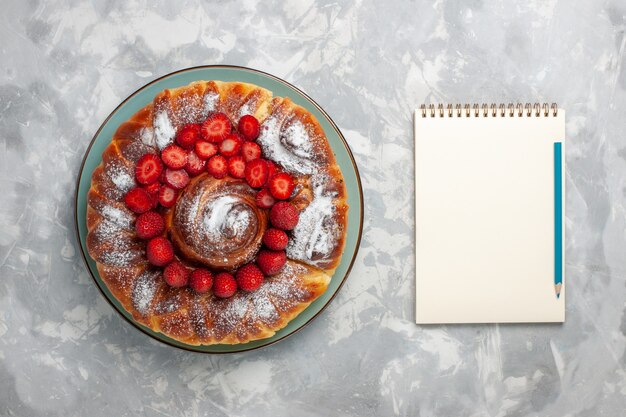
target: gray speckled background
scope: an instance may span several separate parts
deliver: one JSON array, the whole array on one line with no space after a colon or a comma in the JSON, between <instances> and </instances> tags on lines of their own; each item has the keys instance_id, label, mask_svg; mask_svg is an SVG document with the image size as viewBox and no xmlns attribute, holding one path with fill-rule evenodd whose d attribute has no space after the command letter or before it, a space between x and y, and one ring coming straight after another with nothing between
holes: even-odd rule
<instances>
[{"instance_id":1,"label":"gray speckled background","mask_svg":"<svg viewBox=\"0 0 626 417\"><path fill-rule=\"evenodd\" d=\"M623 0L490 2L474 1L314 1L310 0L224 2L4 0L0 20L0 416L389 416L619 416L626 407L626 245L626 138L626 5ZM361 250L350 278L334 302L316 321L292 338L264 350L228 356L208 356L178 351L148 339L122 320L100 296L81 261L72 223L72 197L79 164L92 135L109 112L126 96L155 77L186 66L223 62L254 67L280 76L306 91L326 109L346 135L360 167L364 186L366 219ZM567 322L563 325L415 326L412 239L412 109L427 101L556 101L567 110Z\"/></svg>"}]
</instances>

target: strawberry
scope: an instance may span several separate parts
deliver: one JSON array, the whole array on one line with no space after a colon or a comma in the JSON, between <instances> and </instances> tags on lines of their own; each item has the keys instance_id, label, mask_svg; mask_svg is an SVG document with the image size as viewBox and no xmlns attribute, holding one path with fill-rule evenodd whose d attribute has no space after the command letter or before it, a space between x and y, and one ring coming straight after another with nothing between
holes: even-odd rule
<instances>
[{"instance_id":1,"label":"strawberry","mask_svg":"<svg viewBox=\"0 0 626 417\"><path fill-rule=\"evenodd\" d=\"M292 177L288 174L284 172L281 172L276 174L270 178L268 183L270 191L273 197L277 199L282 200L286 199L290 197L294 189L294 185Z\"/></svg>"},{"instance_id":2,"label":"strawberry","mask_svg":"<svg viewBox=\"0 0 626 417\"><path fill-rule=\"evenodd\" d=\"M235 293L237 288L237 284L234 277L230 273L223 272L216 275L214 279L213 286L213 294L220 298L226 298L231 297Z\"/></svg>"},{"instance_id":3,"label":"strawberry","mask_svg":"<svg viewBox=\"0 0 626 417\"><path fill-rule=\"evenodd\" d=\"M245 115L240 118L238 125L238 131L243 135L246 140L253 141L257 139L259 135L260 131L260 125L258 121L254 116L250 115Z\"/></svg>"},{"instance_id":4,"label":"strawberry","mask_svg":"<svg viewBox=\"0 0 626 417\"><path fill-rule=\"evenodd\" d=\"M162 185L160 189L158 198L159 202L163 207L167 208L172 207L175 203L177 199L178 195L178 191L166 185Z\"/></svg>"},{"instance_id":5,"label":"strawberry","mask_svg":"<svg viewBox=\"0 0 626 417\"><path fill-rule=\"evenodd\" d=\"M241 148L241 144L242 142L238 136L231 134L220 143L219 150L220 154L227 157L232 156L238 154Z\"/></svg>"},{"instance_id":6,"label":"strawberry","mask_svg":"<svg viewBox=\"0 0 626 417\"><path fill-rule=\"evenodd\" d=\"M218 147L216 144L208 142L203 140L199 140L195 145L195 152L197 156L201 159L205 160L215 155L218 151Z\"/></svg>"},{"instance_id":7,"label":"strawberry","mask_svg":"<svg viewBox=\"0 0 626 417\"><path fill-rule=\"evenodd\" d=\"M231 176L235 178L245 178L245 167L246 165L243 158L240 156L233 156L228 159L228 171Z\"/></svg>"},{"instance_id":8,"label":"strawberry","mask_svg":"<svg viewBox=\"0 0 626 417\"><path fill-rule=\"evenodd\" d=\"M233 126L227 116L223 113L213 113L204 122L201 127L201 135L204 140L214 143L223 141L231 132Z\"/></svg>"},{"instance_id":9,"label":"strawberry","mask_svg":"<svg viewBox=\"0 0 626 417\"><path fill-rule=\"evenodd\" d=\"M135 225L135 229L137 236L141 239L150 239L160 235L164 232L165 228L165 222L163 217L156 212L152 211L147 212L142 214L136 219Z\"/></svg>"},{"instance_id":10,"label":"strawberry","mask_svg":"<svg viewBox=\"0 0 626 417\"><path fill-rule=\"evenodd\" d=\"M153 208L156 208L159 202L158 199L159 192L161 185L158 181L142 187L150 196L152 200L153 204Z\"/></svg>"},{"instance_id":11,"label":"strawberry","mask_svg":"<svg viewBox=\"0 0 626 417\"><path fill-rule=\"evenodd\" d=\"M166 169L165 180L166 184L170 186L175 189L181 189L185 187L189 182L189 176L185 170L183 169L176 170Z\"/></svg>"},{"instance_id":12,"label":"strawberry","mask_svg":"<svg viewBox=\"0 0 626 417\"><path fill-rule=\"evenodd\" d=\"M145 154L138 160L135 169L135 177L139 183L145 185L150 184L157 181L163 169L163 165L161 161L157 155L153 154Z\"/></svg>"},{"instance_id":13,"label":"strawberry","mask_svg":"<svg viewBox=\"0 0 626 417\"><path fill-rule=\"evenodd\" d=\"M125 195L124 200L127 207L132 211L139 214L149 211L153 207L153 202L152 198L145 189L136 187L132 189Z\"/></svg>"},{"instance_id":14,"label":"strawberry","mask_svg":"<svg viewBox=\"0 0 626 417\"><path fill-rule=\"evenodd\" d=\"M207 166L207 170L213 177L218 179L222 178L226 175L227 171L227 159L220 155L215 155L208 160Z\"/></svg>"},{"instance_id":15,"label":"strawberry","mask_svg":"<svg viewBox=\"0 0 626 417\"><path fill-rule=\"evenodd\" d=\"M196 155L194 151L189 151L187 157L187 163L185 166L185 170L191 177L196 176L205 171L206 165L206 160L201 159Z\"/></svg>"},{"instance_id":16,"label":"strawberry","mask_svg":"<svg viewBox=\"0 0 626 417\"><path fill-rule=\"evenodd\" d=\"M187 285L189 281L189 271L181 262L177 261L173 261L165 267L163 272L163 276L167 284L175 288L179 288L183 287Z\"/></svg>"},{"instance_id":17,"label":"strawberry","mask_svg":"<svg viewBox=\"0 0 626 417\"><path fill-rule=\"evenodd\" d=\"M196 142L200 137L200 125L194 124L188 124L183 126L176 136L176 141L181 147L185 149L189 149L193 148Z\"/></svg>"},{"instance_id":18,"label":"strawberry","mask_svg":"<svg viewBox=\"0 0 626 417\"><path fill-rule=\"evenodd\" d=\"M274 198L271 194L268 189L265 188L257 192L255 199L256 201L257 206L261 208L271 208L274 204L276 200Z\"/></svg>"},{"instance_id":19,"label":"strawberry","mask_svg":"<svg viewBox=\"0 0 626 417\"><path fill-rule=\"evenodd\" d=\"M283 201L275 203L270 212L270 219L273 226L280 229L285 230L292 230L296 226L298 222L299 216L298 210L290 203Z\"/></svg>"},{"instance_id":20,"label":"strawberry","mask_svg":"<svg viewBox=\"0 0 626 417\"><path fill-rule=\"evenodd\" d=\"M279 170L278 166L272 161L270 160L266 160L266 162L268 170L268 178L272 178Z\"/></svg>"},{"instance_id":21,"label":"strawberry","mask_svg":"<svg viewBox=\"0 0 626 417\"><path fill-rule=\"evenodd\" d=\"M288 237L286 233L282 230L274 228L270 228L265 231L262 240L266 247L271 250L284 250L288 243Z\"/></svg>"},{"instance_id":22,"label":"strawberry","mask_svg":"<svg viewBox=\"0 0 626 417\"><path fill-rule=\"evenodd\" d=\"M262 159L257 159L251 161L247 163L245 171L245 176L246 180L251 187L256 188L260 188L266 183L267 179L267 167L266 162Z\"/></svg>"},{"instance_id":23,"label":"strawberry","mask_svg":"<svg viewBox=\"0 0 626 417\"><path fill-rule=\"evenodd\" d=\"M286 255L285 251L276 251L262 250L258 253L256 261L260 269L264 274L269 275L274 275L278 273L282 269L286 262Z\"/></svg>"},{"instance_id":24,"label":"strawberry","mask_svg":"<svg viewBox=\"0 0 626 417\"><path fill-rule=\"evenodd\" d=\"M146 248L146 255L148 260L152 265L159 266L164 266L170 263L174 258L174 249L171 243L167 238L163 237L155 237L148 242Z\"/></svg>"},{"instance_id":25,"label":"strawberry","mask_svg":"<svg viewBox=\"0 0 626 417\"><path fill-rule=\"evenodd\" d=\"M241 152L243 156L245 161L248 162L261 157L261 148L257 143L253 142L245 141L241 146Z\"/></svg>"},{"instance_id":26,"label":"strawberry","mask_svg":"<svg viewBox=\"0 0 626 417\"><path fill-rule=\"evenodd\" d=\"M176 145L172 144L163 149L161 154L161 158L166 166L173 169L180 169L184 167L187 162L187 152L182 148Z\"/></svg>"},{"instance_id":27,"label":"strawberry","mask_svg":"<svg viewBox=\"0 0 626 417\"><path fill-rule=\"evenodd\" d=\"M205 293L210 290L213 284L213 277L212 273L208 270L203 268L199 268L194 270L191 274L189 280L189 285L195 292L200 293Z\"/></svg>"},{"instance_id":28,"label":"strawberry","mask_svg":"<svg viewBox=\"0 0 626 417\"><path fill-rule=\"evenodd\" d=\"M263 282L264 278L263 274L257 265L253 264L246 264L237 271L236 276L236 280L238 288L244 291L248 291L249 292L258 289Z\"/></svg>"}]
</instances>

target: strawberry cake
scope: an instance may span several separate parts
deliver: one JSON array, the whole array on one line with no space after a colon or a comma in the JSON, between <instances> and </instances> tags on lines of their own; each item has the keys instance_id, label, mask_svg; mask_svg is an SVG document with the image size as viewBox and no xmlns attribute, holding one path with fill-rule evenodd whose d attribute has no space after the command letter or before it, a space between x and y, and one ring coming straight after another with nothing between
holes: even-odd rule
<instances>
[{"instance_id":1,"label":"strawberry cake","mask_svg":"<svg viewBox=\"0 0 626 417\"><path fill-rule=\"evenodd\" d=\"M323 130L313 115L287 98L273 97L271 92L255 85L237 82L199 81L183 87L160 92L151 103L120 125L102 156L102 163L93 171L87 211L87 246L102 279L110 291L137 322L178 341L191 345L236 344L271 337L305 309L325 291L342 256L345 240L348 210L344 180Z\"/></svg>"}]
</instances>

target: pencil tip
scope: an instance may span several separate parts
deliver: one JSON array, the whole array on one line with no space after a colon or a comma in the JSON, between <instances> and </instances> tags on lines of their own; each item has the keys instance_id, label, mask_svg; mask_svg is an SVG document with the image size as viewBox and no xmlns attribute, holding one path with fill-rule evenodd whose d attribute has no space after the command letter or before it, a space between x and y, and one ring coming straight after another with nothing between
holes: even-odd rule
<instances>
[{"instance_id":1,"label":"pencil tip","mask_svg":"<svg viewBox=\"0 0 626 417\"><path fill-rule=\"evenodd\" d=\"M560 297L560 293L557 293L556 296L558 300Z\"/></svg>"}]
</instances>

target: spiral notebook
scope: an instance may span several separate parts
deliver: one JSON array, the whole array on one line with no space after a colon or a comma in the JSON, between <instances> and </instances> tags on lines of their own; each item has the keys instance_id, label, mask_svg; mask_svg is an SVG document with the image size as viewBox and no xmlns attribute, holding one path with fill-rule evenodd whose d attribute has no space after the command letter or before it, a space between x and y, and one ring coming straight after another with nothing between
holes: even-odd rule
<instances>
[{"instance_id":1,"label":"spiral notebook","mask_svg":"<svg viewBox=\"0 0 626 417\"><path fill-rule=\"evenodd\" d=\"M416 238L416 321L421 324L445 323L563 322L565 314L564 241L564 144L565 138L564 111L553 104L529 104L485 105L436 105L423 106L415 112L415 200Z\"/></svg>"}]
</instances>

